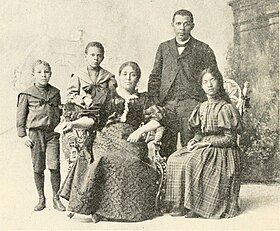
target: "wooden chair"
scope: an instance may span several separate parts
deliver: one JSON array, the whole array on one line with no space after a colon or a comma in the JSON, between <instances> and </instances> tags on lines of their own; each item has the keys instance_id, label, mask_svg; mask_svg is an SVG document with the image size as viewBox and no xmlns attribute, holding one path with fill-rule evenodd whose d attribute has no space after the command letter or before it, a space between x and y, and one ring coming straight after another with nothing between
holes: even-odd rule
<instances>
[{"instance_id":1,"label":"wooden chair","mask_svg":"<svg viewBox=\"0 0 280 231\"><path fill-rule=\"evenodd\" d=\"M167 162L166 158L161 157L160 153L159 153L161 145L161 139L164 131L164 127L160 127L155 131L148 133L146 137L146 141L148 146L149 152L149 157L154 163L159 175L158 182L158 190L156 198L156 208L158 215L162 214L163 203L165 195L166 178L167 172L167 166L166 162ZM248 95L249 83L245 82L242 91L238 84L234 80L230 79L224 79L224 87L229 96L233 103L236 107L242 117L248 105L249 100Z\"/></svg>"},{"instance_id":2,"label":"wooden chair","mask_svg":"<svg viewBox=\"0 0 280 231\"><path fill-rule=\"evenodd\" d=\"M232 102L236 107L239 112L239 113L242 117L244 113L249 106L249 99L248 95L249 91L249 84L246 80L246 83L245 81L242 91L239 85L232 79L224 79L224 87L230 98Z\"/></svg>"},{"instance_id":3,"label":"wooden chair","mask_svg":"<svg viewBox=\"0 0 280 231\"><path fill-rule=\"evenodd\" d=\"M162 215L162 211L165 193L166 183L167 169L166 158L161 157L160 153L159 153L161 145L161 139L165 128L162 126L155 131L149 132L146 137L146 141L148 148L149 153L148 155L149 157L152 161L158 173L158 179L157 181L158 189L156 197L156 209L157 215Z\"/></svg>"}]
</instances>

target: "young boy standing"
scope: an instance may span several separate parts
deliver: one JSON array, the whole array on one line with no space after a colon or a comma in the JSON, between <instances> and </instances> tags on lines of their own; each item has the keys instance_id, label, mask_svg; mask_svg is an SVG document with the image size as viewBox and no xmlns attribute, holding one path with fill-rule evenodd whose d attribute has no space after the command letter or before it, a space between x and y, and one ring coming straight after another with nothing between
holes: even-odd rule
<instances>
[{"instance_id":1,"label":"young boy standing","mask_svg":"<svg viewBox=\"0 0 280 231\"><path fill-rule=\"evenodd\" d=\"M46 206L46 201L44 193L44 171L46 168L46 159L51 176L51 183L53 191L53 208L59 211L64 211L66 210L64 206L61 202L57 193L60 187L61 176L60 171L60 158L59 133L54 132L55 127L59 124L61 113L59 107L61 103L61 98L59 90L49 84L50 78L52 74L50 64L45 61L38 60L33 64L32 73L35 79L34 85L19 94L17 108L17 130L18 136L22 138L25 145L31 149L31 154L34 173L34 179L39 197L39 203L34 207L34 211L42 211ZM27 135L26 129L28 129L28 133Z\"/></svg>"}]
</instances>

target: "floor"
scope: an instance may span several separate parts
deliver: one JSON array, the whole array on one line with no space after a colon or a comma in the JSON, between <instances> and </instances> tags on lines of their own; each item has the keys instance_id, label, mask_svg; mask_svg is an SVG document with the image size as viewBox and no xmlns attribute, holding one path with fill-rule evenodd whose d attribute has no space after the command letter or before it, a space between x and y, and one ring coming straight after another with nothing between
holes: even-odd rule
<instances>
[{"instance_id":1,"label":"floor","mask_svg":"<svg viewBox=\"0 0 280 231\"><path fill-rule=\"evenodd\" d=\"M242 211L240 215L234 218L217 220L197 219L187 219L183 217L178 217L174 218L167 214L147 221L136 223L100 222L96 224L91 223L91 219L87 216L75 215L71 220L67 217L65 212L59 212L52 209L52 200L51 187L49 181L49 173L46 171L46 184L47 204L47 208L40 212L34 212L33 208L37 201L37 196L34 183L29 150L22 144L20 139L16 135L15 129L10 129L0 135L0 178L1 182L0 199L0 230L140 230L241 230L280 230L280 185L242 185L241 189L240 200ZM65 177L67 166L67 162L62 158L62 177ZM67 201L62 201L66 205Z\"/></svg>"}]
</instances>

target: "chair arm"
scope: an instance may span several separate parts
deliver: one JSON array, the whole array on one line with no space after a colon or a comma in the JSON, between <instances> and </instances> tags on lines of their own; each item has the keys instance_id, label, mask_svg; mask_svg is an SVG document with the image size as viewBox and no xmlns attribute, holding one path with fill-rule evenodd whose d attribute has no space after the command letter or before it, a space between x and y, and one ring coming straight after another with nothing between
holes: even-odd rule
<instances>
[{"instance_id":1,"label":"chair arm","mask_svg":"<svg viewBox=\"0 0 280 231\"><path fill-rule=\"evenodd\" d=\"M155 142L160 142L161 139L163 135L163 133L165 129L162 125L161 127L160 127L156 129L155 138Z\"/></svg>"}]
</instances>

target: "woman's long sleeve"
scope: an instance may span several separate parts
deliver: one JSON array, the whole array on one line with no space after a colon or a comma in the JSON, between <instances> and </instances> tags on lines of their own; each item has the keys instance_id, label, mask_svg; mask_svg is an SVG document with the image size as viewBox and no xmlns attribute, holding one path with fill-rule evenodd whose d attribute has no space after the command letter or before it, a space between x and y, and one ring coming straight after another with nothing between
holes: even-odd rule
<instances>
[{"instance_id":1,"label":"woman's long sleeve","mask_svg":"<svg viewBox=\"0 0 280 231\"><path fill-rule=\"evenodd\" d=\"M220 132L221 135L216 135L215 137L211 137L211 145L214 147L230 147L234 145L236 145L236 134L239 129L241 124L240 121L240 117L238 113L235 109L231 104L227 104L223 106L218 114L218 125Z\"/></svg>"},{"instance_id":2,"label":"woman's long sleeve","mask_svg":"<svg viewBox=\"0 0 280 231\"><path fill-rule=\"evenodd\" d=\"M211 137L211 142L210 142L212 147L230 147L236 143L236 136L232 135L232 132L229 130L225 130L223 135L218 135Z\"/></svg>"}]
</instances>

